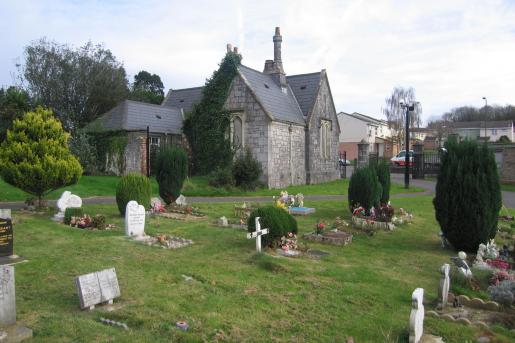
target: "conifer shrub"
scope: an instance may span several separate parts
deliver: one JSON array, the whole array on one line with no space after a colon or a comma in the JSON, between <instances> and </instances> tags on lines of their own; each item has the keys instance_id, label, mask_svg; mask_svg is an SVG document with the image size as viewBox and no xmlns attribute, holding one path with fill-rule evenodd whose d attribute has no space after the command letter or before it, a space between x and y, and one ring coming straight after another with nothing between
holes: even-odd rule
<instances>
[{"instance_id":1,"label":"conifer shrub","mask_svg":"<svg viewBox=\"0 0 515 343\"><path fill-rule=\"evenodd\" d=\"M247 222L249 232L255 232L255 218L260 216L261 229L269 228L269 233L261 237L263 246L268 246L273 247L279 243L282 236L286 236L289 232L297 234L298 230L297 222L294 217L284 210L273 206L266 206L268 207L259 208L253 211L250 215Z\"/></svg>"},{"instance_id":2,"label":"conifer shrub","mask_svg":"<svg viewBox=\"0 0 515 343\"><path fill-rule=\"evenodd\" d=\"M377 175L374 166L368 165L354 171L349 182L348 197L349 208L352 214L354 207L362 206L368 214L372 207L379 207L382 191L382 187Z\"/></svg>"},{"instance_id":3,"label":"conifer shrub","mask_svg":"<svg viewBox=\"0 0 515 343\"><path fill-rule=\"evenodd\" d=\"M177 199L181 193L185 178L187 177L188 165L188 160L186 152L183 149L171 147L164 147L157 153L156 162L156 177L159 187L159 194L166 204L170 204Z\"/></svg>"},{"instance_id":4,"label":"conifer shrub","mask_svg":"<svg viewBox=\"0 0 515 343\"><path fill-rule=\"evenodd\" d=\"M214 187L231 187L235 185L235 182L232 169L231 167L227 167L223 168L219 168L212 172L209 176L209 185L213 186Z\"/></svg>"},{"instance_id":5,"label":"conifer shrub","mask_svg":"<svg viewBox=\"0 0 515 343\"><path fill-rule=\"evenodd\" d=\"M262 170L260 162L252 156L251 150L247 149L246 148L245 152L239 155L234 162L233 167L233 174L236 186L240 187L247 190L253 190L258 187L259 183L259 178L262 172Z\"/></svg>"},{"instance_id":6,"label":"conifer shrub","mask_svg":"<svg viewBox=\"0 0 515 343\"><path fill-rule=\"evenodd\" d=\"M84 214L83 209L79 207L68 207L70 208L66 208L64 216L64 224L69 225L72 217L82 217Z\"/></svg>"},{"instance_id":7,"label":"conifer shrub","mask_svg":"<svg viewBox=\"0 0 515 343\"><path fill-rule=\"evenodd\" d=\"M437 179L436 192L433 202L436 218L440 225L442 232L455 249L470 252L476 252L480 243L486 243L490 239L494 238L497 230L498 216L502 202L498 172L493 152L484 144L480 145L474 141L464 141L459 143L454 139L450 139L445 146L447 152L442 153L440 172Z\"/></svg>"},{"instance_id":8,"label":"conifer shrub","mask_svg":"<svg viewBox=\"0 0 515 343\"><path fill-rule=\"evenodd\" d=\"M149 208L151 195L151 185L149 179L144 175L133 173L129 173L121 178L121 179L117 186L116 193L116 200L120 214L124 217L127 203L132 200L136 201L145 208Z\"/></svg>"},{"instance_id":9,"label":"conifer shrub","mask_svg":"<svg viewBox=\"0 0 515 343\"><path fill-rule=\"evenodd\" d=\"M380 204L387 204L389 200L390 194L390 167L388 161L382 160L375 163L374 166L378 179L381 185L381 195L379 200Z\"/></svg>"}]
</instances>

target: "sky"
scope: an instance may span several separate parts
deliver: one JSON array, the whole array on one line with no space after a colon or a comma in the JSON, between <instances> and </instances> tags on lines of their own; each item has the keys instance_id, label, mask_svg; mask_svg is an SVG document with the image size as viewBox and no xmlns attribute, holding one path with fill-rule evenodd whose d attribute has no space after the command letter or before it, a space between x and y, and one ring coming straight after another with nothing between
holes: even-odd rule
<instances>
[{"instance_id":1,"label":"sky","mask_svg":"<svg viewBox=\"0 0 515 343\"><path fill-rule=\"evenodd\" d=\"M396 86L413 87L423 109L422 118L426 121L437 117L453 108L468 105L477 107L484 106L486 97L489 105L515 104L515 0L350 1L311 0L211 1L157 1L99 0L95 1L49 0L22 1L0 0L0 87L16 84L17 64L23 64L24 47L41 37L78 47L89 41L103 44L123 63L131 82L140 69L159 74L166 88L178 89L203 85L225 54L227 42L237 46L243 57L242 64L262 71L265 59L273 59L272 37L276 26L281 27L283 65L287 76L326 69L337 111L358 112L382 119L386 98Z\"/></svg>"}]
</instances>

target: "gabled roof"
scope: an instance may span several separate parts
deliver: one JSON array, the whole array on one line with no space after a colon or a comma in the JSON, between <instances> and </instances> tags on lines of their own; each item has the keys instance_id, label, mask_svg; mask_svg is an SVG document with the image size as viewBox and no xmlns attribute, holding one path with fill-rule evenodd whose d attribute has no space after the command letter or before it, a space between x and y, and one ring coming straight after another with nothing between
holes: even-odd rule
<instances>
[{"instance_id":1,"label":"gabled roof","mask_svg":"<svg viewBox=\"0 0 515 343\"><path fill-rule=\"evenodd\" d=\"M167 107L178 108L182 108L185 113L191 110L194 104L196 104L200 102L202 98L202 93L203 87L194 87L192 88L178 89L176 90L170 89L167 94L161 105Z\"/></svg>"},{"instance_id":2,"label":"gabled roof","mask_svg":"<svg viewBox=\"0 0 515 343\"><path fill-rule=\"evenodd\" d=\"M381 119L377 119L357 112L352 113L340 112L339 115L342 114L370 123L376 125L387 125L389 124L385 121Z\"/></svg>"},{"instance_id":3,"label":"gabled roof","mask_svg":"<svg viewBox=\"0 0 515 343\"><path fill-rule=\"evenodd\" d=\"M509 121L479 121L459 122L455 122L451 123L452 127L457 129L462 128L485 128L485 124L487 129L488 128L505 128L512 127L513 123L514 122L507 120Z\"/></svg>"},{"instance_id":4,"label":"gabled roof","mask_svg":"<svg viewBox=\"0 0 515 343\"><path fill-rule=\"evenodd\" d=\"M85 129L90 132L97 131L115 131L119 130L132 131L146 130L148 125L151 132L175 134L181 134L183 118L180 108L171 108L163 106L128 100L124 100L115 107L92 122Z\"/></svg>"},{"instance_id":5,"label":"gabled roof","mask_svg":"<svg viewBox=\"0 0 515 343\"><path fill-rule=\"evenodd\" d=\"M256 97L258 102L260 102L266 112L270 115L272 120L282 121L299 124L305 124L305 120L301 109L294 96L291 87L286 88L288 89L284 93L271 76L245 66L241 65L237 69L240 75Z\"/></svg>"},{"instance_id":6,"label":"gabled roof","mask_svg":"<svg viewBox=\"0 0 515 343\"><path fill-rule=\"evenodd\" d=\"M316 73L303 74L287 76L287 80L305 117L308 116L315 102L320 82L321 72L314 72Z\"/></svg>"}]
</instances>

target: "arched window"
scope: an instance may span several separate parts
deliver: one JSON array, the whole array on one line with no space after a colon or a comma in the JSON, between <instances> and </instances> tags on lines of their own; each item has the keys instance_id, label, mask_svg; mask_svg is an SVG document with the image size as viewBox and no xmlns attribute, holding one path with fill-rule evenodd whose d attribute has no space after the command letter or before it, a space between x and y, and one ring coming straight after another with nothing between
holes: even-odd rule
<instances>
[{"instance_id":1,"label":"arched window","mask_svg":"<svg viewBox=\"0 0 515 343\"><path fill-rule=\"evenodd\" d=\"M235 116L233 120L233 134L232 138L234 148L239 148L243 146L243 124L242 120L239 116Z\"/></svg>"},{"instance_id":2,"label":"arched window","mask_svg":"<svg viewBox=\"0 0 515 343\"><path fill-rule=\"evenodd\" d=\"M321 122L320 129L320 147L321 157L324 159L330 159L331 149L331 135L330 131L331 127L331 122L326 120L322 120Z\"/></svg>"}]
</instances>

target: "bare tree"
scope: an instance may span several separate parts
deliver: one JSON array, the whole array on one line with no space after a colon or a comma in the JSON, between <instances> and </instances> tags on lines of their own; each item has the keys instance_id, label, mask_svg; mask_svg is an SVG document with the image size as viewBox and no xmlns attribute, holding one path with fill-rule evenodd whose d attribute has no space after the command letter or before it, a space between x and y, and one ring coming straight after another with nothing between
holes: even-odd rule
<instances>
[{"instance_id":1,"label":"bare tree","mask_svg":"<svg viewBox=\"0 0 515 343\"><path fill-rule=\"evenodd\" d=\"M401 107L401 102L408 104L416 104L414 111L410 111L410 128L416 127L420 127L421 123L421 119L422 107L416 102L415 90L411 87L407 88L401 87L395 87L390 96L385 99L386 107L382 109L387 119L389 126L392 131L392 135L396 140L400 149L405 136L405 108Z\"/></svg>"}]
</instances>

